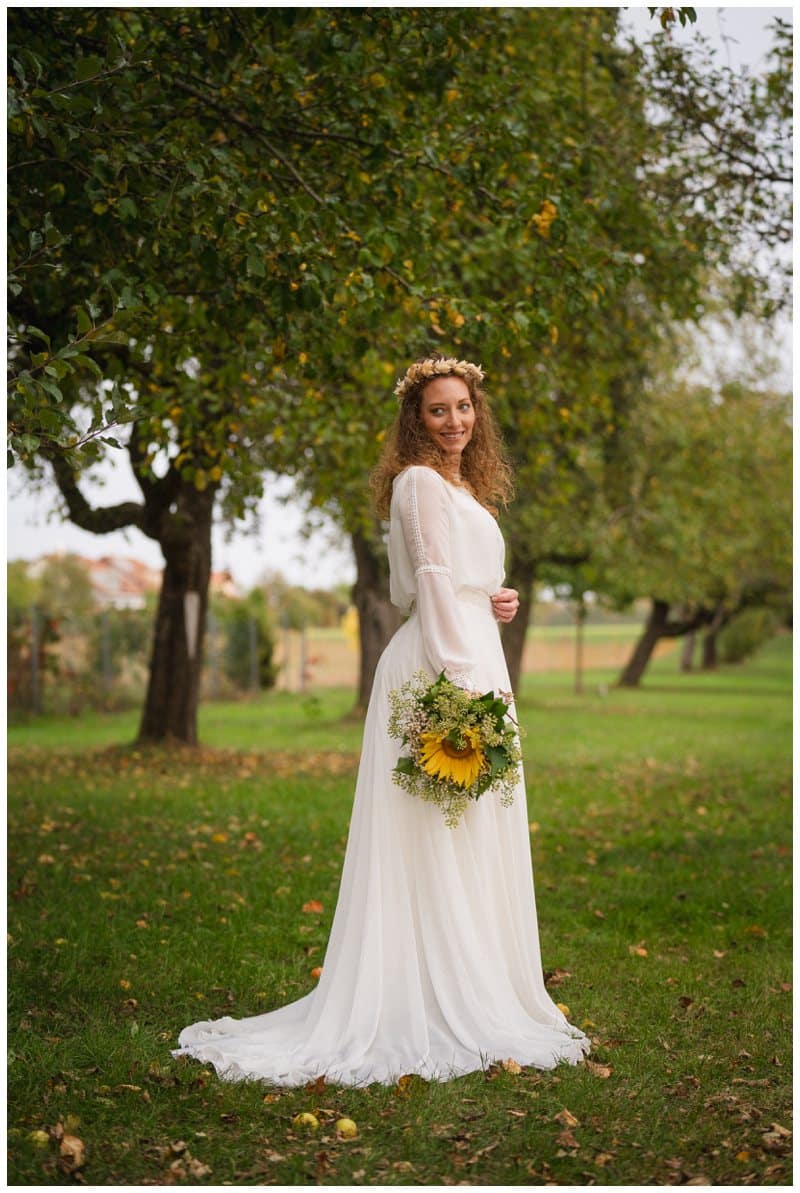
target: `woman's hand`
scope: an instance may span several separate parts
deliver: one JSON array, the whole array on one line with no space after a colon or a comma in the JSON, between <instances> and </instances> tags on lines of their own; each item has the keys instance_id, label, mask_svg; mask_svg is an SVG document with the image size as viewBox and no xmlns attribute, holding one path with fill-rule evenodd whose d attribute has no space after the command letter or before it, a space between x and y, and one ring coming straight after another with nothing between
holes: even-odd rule
<instances>
[{"instance_id":1,"label":"woman's hand","mask_svg":"<svg viewBox=\"0 0 800 1193\"><path fill-rule=\"evenodd\" d=\"M519 608L519 596L517 590L502 588L490 597L495 618L501 622L507 623L513 620Z\"/></svg>"}]
</instances>

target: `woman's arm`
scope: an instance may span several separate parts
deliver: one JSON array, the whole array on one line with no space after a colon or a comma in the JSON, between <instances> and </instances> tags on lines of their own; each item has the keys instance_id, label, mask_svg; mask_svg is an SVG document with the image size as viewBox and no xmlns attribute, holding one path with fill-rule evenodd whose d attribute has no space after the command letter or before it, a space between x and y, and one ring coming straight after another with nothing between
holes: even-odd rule
<instances>
[{"instance_id":1,"label":"woman's arm","mask_svg":"<svg viewBox=\"0 0 800 1193\"><path fill-rule=\"evenodd\" d=\"M451 681L465 688L473 688L472 676L477 659L455 595L452 576L449 509L451 500L444 480L432 469L416 466L408 470L399 504L399 511L405 543L415 571L418 609L425 650L435 675L443 670Z\"/></svg>"}]
</instances>

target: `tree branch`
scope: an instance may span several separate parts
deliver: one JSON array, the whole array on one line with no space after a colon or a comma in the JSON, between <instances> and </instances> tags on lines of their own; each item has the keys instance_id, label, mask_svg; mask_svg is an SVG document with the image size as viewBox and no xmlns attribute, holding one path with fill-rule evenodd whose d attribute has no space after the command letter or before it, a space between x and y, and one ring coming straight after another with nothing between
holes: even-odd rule
<instances>
[{"instance_id":1,"label":"tree branch","mask_svg":"<svg viewBox=\"0 0 800 1193\"><path fill-rule=\"evenodd\" d=\"M97 509L92 508L79 489L77 482L77 475L65 458L59 454L53 454L50 459L56 483L66 503L69 517L74 524L92 533L104 534L133 525L146 533L145 524L145 506L132 502L124 502L114 506Z\"/></svg>"}]
</instances>

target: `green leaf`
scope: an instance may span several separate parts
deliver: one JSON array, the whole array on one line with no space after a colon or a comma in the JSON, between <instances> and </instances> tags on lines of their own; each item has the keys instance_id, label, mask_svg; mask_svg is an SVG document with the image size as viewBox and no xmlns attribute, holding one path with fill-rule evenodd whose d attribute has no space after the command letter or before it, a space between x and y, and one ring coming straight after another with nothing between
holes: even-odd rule
<instances>
[{"instance_id":1,"label":"green leaf","mask_svg":"<svg viewBox=\"0 0 800 1193\"><path fill-rule=\"evenodd\" d=\"M247 256L246 266L248 275L258 277L264 277L266 273L264 262L262 258L254 255Z\"/></svg>"},{"instance_id":2,"label":"green leaf","mask_svg":"<svg viewBox=\"0 0 800 1193\"><path fill-rule=\"evenodd\" d=\"M77 314L77 330L79 335L83 335L91 330L93 326L92 320L84 308L79 308Z\"/></svg>"},{"instance_id":3,"label":"green leaf","mask_svg":"<svg viewBox=\"0 0 800 1193\"><path fill-rule=\"evenodd\" d=\"M103 67L103 61L98 55L87 55L78 59L76 63L76 76L78 80L85 81L100 73Z\"/></svg>"},{"instance_id":4,"label":"green leaf","mask_svg":"<svg viewBox=\"0 0 800 1193\"><path fill-rule=\"evenodd\" d=\"M121 220L124 222L136 219L138 215L138 209L134 199L126 195L119 200L117 207Z\"/></svg>"},{"instance_id":5,"label":"green leaf","mask_svg":"<svg viewBox=\"0 0 800 1193\"><path fill-rule=\"evenodd\" d=\"M44 332L36 326L28 324L26 327L26 334L35 336L36 338L40 339L46 343L49 350L51 343L50 337Z\"/></svg>"}]
</instances>

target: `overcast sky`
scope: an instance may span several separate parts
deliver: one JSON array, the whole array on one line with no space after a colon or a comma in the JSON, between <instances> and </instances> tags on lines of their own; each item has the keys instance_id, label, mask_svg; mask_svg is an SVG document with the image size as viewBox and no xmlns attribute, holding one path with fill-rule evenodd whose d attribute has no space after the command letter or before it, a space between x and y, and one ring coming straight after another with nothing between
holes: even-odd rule
<instances>
[{"instance_id":1,"label":"overcast sky","mask_svg":"<svg viewBox=\"0 0 800 1193\"><path fill-rule=\"evenodd\" d=\"M347 542L332 529L306 539L301 535L302 515L298 507L278 500L291 490L287 481L275 479L267 487L268 492L260 507L260 525L255 533L237 532L229 543L222 527L215 528L213 546L214 570L229 569L242 587L251 587L267 569L280 569L291 582L312 587L329 587L340 582L353 582L354 570ZM34 494L23 483L20 471L12 469L7 480L7 551L9 559L30 558L61 549L95 558L108 554L134 556L157 568L164 565L158 544L133 530L100 536L85 532L58 517L58 497L52 486ZM770 42L768 27L776 15L791 21L792 8L746 7L699 7L697 25L675 30L674 36L687 41L699 32L717 46L723 62L737 69L744 65L752 69L762 68ZM110 450L103 489L86 487L86 496L98 505L141 497L125 463L125 453ZM634 7L623 11L623 23L637 36L648 36L654 27L646 7ZM791 375L788 333L786 375Z\"/></svg>"}]
</instances>

